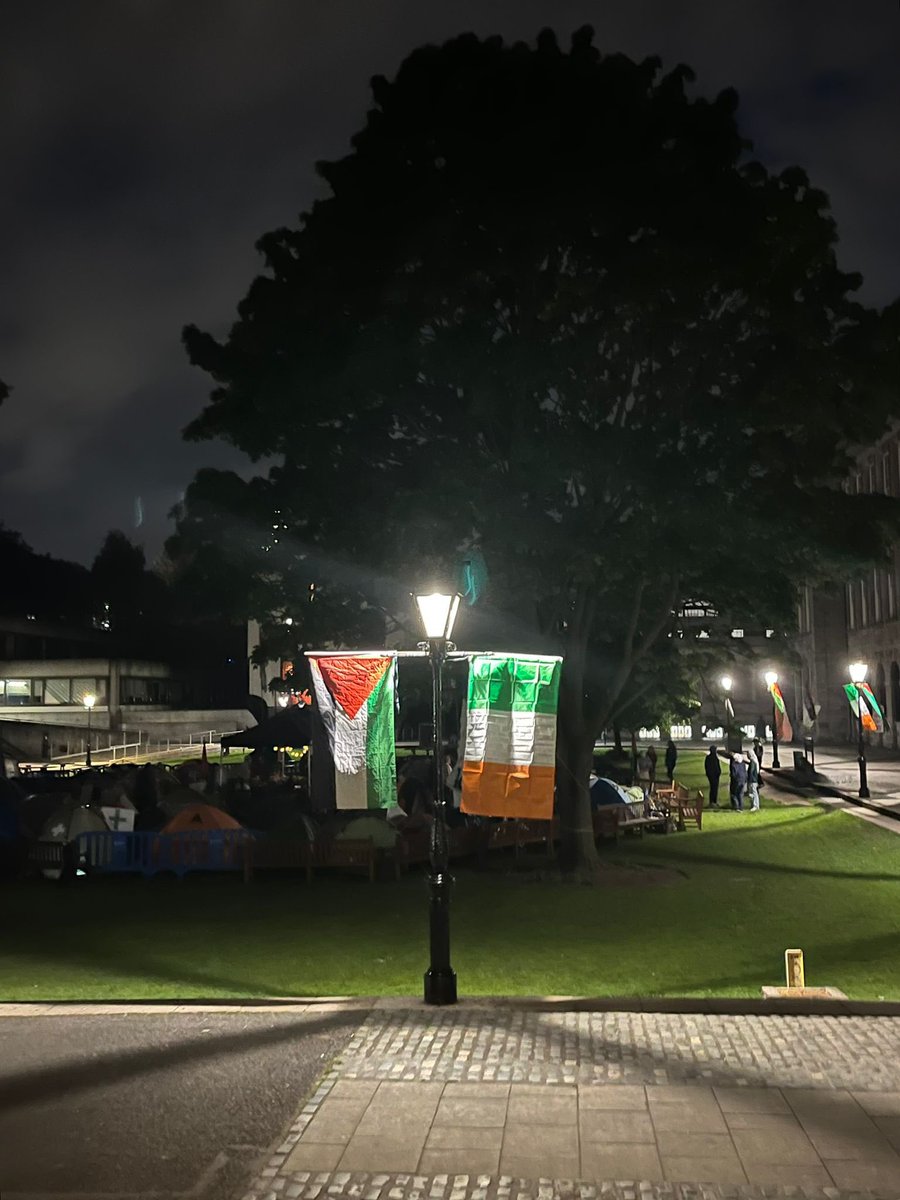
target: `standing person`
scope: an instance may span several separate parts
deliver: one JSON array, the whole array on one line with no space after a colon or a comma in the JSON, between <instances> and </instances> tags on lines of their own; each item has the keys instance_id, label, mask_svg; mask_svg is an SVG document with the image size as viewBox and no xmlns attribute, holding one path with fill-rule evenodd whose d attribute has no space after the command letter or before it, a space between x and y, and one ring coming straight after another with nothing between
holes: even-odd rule
<instances>
[{"instance_id":1,"label":"standing person","mask_svg":"<svg viewBox=\"0 0 900 1200\"><path fill-rule=\"evenodd\" d=\"M758 762L759 769L762 770L763 764L764 747L762 742L758 735L753 738L752 747Z\"/></svg>"},{"instance_id":2,"label":"standing person","mask_svg":"<svg viewBox=\"0 0 900 1200\"><path fill-rule=\"evenodd\" d=\"M759 811L760 805L759 787L760 777L760 764L754 749L751 749L748 753L747 778L747 789L751 804L750 811Z\"/></svg>"},{"instance_id":3,"label":"standing person","mask_svg":"<svg viewBox=\"0 0 900 1200\"><path fill-rule=\"evenodd\" d=\"M712 745L705 759L704 766L709 786L709 808L718 808L718 792L721 773L721 766L718 756L718 749L716 745Z\"/></svg>"},{"instance_id":4,"label":"standing person","mask_svg":"<svg viewBox=\"0 0 900 1200\"><path fill-rule=\"evenodd\" d=\"M646 749L641 752L637 762L637 783L643 793L645 802L649 801L651 777L651 761Z\"/></svg>"},{"instance_id":5,"label":"standing person","mask_svg":"<svg viewBox=\"0 0 900 1200\"><path fill-rule=\"evenodd\" d=\"M650 788L651 792L655 789L657 762L657 753L655 747L651 744L647 749L646 753L650 763Z\"/></svg>"},{"instance_id":6,"label":"standing person","mask_svg":"<svg viewBox=\"0 0 900 1200\"><path fill-rule=\"evenodd\" d=\"M671 737L668 741L665 753L665 762L668 778L670 785L674 780L674 774L678 757L678 751Z\"/></svg>"},{"instance_id":7,"label":"standing person","mask_svg":"<svg viewBox=\"0 0 900 1200\"><path fill-rule=\"evenodd\" d=\"M732 758L730 769L730 800L732 811L743 811L743 799L747 782L747 770L743 754L735 753Z\"/></svg>"}]
</instances>

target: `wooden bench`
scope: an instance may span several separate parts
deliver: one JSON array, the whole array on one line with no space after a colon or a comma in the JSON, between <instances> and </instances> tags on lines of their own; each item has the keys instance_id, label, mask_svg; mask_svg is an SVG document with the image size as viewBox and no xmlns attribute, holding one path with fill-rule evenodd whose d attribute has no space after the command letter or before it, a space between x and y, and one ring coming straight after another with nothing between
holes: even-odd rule
<instances>
[{"instance_id":1,"label":"wooden bench","mask_svg":"<svg viewBox=\"0 0 900 1200\"><path fill-rule=\"evenodd\" d=\"M365 871L371 883L375 881L377 852L371 840L327 840L311 842L299 840L281 841L271 839L248 844L244 849L244 880L249 883L257 870L304 870L307 882L311 882L315 871L329 869Z\"/></svg>"},{"instance_id":2,"label":"wooden bench","mask_svg":"<svg viewBox=\"0 0 900 1200\"><path fill-rule=\"evenodd\" d=\"M307 851L310 844L307 839L297 839L281 840L273 839L248 839L243 848L243 874L245 883L250 883L256 870L306 870L308 856Z\"/></svg>"},{"instance_id":3,"label":"wooden bench","mask_svg":"<svg viewBox=\"0 0 900 1200\"><path fill-rule=\"evenodd\" d=\"M677 828L682 831L690 824L695 825L698 830L702 828L702 824L704 804L704 796L702 791L698 791L692 796L680 797L676 800L677 818Z\"/></svg>"}]
</instances>

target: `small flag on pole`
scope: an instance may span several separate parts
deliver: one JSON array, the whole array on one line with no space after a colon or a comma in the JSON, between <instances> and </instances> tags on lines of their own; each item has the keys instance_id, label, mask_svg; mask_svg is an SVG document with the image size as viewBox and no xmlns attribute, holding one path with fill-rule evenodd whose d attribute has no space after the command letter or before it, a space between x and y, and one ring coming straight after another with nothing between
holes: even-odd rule
<instances>
[{"instance_id":1,"label":"small flag on pole","mask_svg":"<svg viewBox=\"0 0 900 1200\"><path fill-rule=\"evenodd\" d=\"M551 819L553 810L557 712L561 659L521 655L482 654L473 656L470 663L461 807L464 812L486 816Z\"/></svg>"},{"instance_id":2,"label":"small flag on pole","mask_svg":"<svg viewBox=\"0 0 900 1200\"><path fill-rule=\"evenodd\" d=\"M854 717L861 721L863 729L871 733L880 733L884 731L883 715L871 690L866 683L856 684L851 683L843 685Z\"/></svg>"},{"instance_id":3,"label":"small flag on pole","mask_svg":"<svg viewBox=\"0 0 900 1200\"><path fill-rule=\"evenodd\" d=\"M335 766L336 808L343 809L387 808L396 803L396 770L394 736L394 671L395 655L382 653L310 654L309 659L317 706L323 720Z\"/></svg>"},{"instance_id":4,"label":"small flag on pole","mask_svg":"<svg viewBox=\"0 0 900 1200\"><path fill-rule=\"evenodd\" d=\"M791 723L786 711L785 701L779 684L775 681L769 688L775 708L776 734L779 742L789 742L793 740L793 731Z\"/></svg>"}]
</instances>

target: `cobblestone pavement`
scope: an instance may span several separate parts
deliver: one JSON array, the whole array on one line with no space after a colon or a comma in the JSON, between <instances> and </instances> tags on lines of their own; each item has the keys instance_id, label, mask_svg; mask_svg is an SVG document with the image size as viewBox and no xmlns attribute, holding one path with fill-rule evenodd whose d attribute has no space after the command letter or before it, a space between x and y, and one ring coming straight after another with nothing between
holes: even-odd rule
<instances>
[{"instance_id":1,"label":"cobblestone pavement","mask_svg":"<svg viewBox=\"0 0 900 1200\"><path fill-rule=\"evenodd\" d=\"M369 1014L308 1101L244 1200L570 1200L760 1200L764 1197L899 1199L900 1188L900 1018L860 1017L551 1012L469 1005L433 1011L384 1003Z\"/></svg>"}]
</instances>

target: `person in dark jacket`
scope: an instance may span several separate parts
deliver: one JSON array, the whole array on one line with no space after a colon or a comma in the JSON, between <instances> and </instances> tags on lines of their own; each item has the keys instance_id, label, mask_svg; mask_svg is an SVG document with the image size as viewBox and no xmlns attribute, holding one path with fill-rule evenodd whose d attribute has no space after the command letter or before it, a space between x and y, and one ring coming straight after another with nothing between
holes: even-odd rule
<instances>
[{"instance_id":1,"label":"person in dark jacket","mask_svg":"<svg viewBox=\"0 0 900 1200\"><path fill-rule=\"evenodd\" d=\"M718 749L716 745L712 745L705 759L704 766L709 786L709 808L718 808L718 792L721 773L721 766L718 756Z\"/></svg>"},{"instance_id":2,"label":"person in dark jacket","mask_svg":"<svg viewBox=\"0 0 900 1200\"><path fill-rule=\"evenodd\" d=\"M760 779L760 764L755 752L752 748L748 753L748 765L747 769L748 777L748 794L751 804L750 811L759 811L760 805L759 787Z\"/></svg>"},{"instance_id":3,"label":"person in dark jacket","mask_svg":"<svg viewBox=\"0 0 900 1200\"><path fill-rule=\"evenodd\" d=\"M760 770L763 768L763 758L764 750L763 743L757 735L753 740L753 750L757 758Z\"/></svg>"},{"instance_id":4,"label":"person in dark jacket","mask_svg":"<svg viewBox=\"0 0 900 1200\"><path fill-rule=\"evenodd\" d=\"M665 764L669 782L672 783L674 779L674 774L677 762L678 752L673 740L669 738L665 753Z\"/></svg>"},{"instance_id":5,"label":"person in dark jacket","mask_svg":"<svg viewBox=\"0 0 900 1200\"><path fill-rule=\"evenodd\" d=\"M742 753L737 753L733 755L730 767L730 798L732 810L743 811L743 799L747 784L747 767Z\"/></svg>"}]
</instances>

